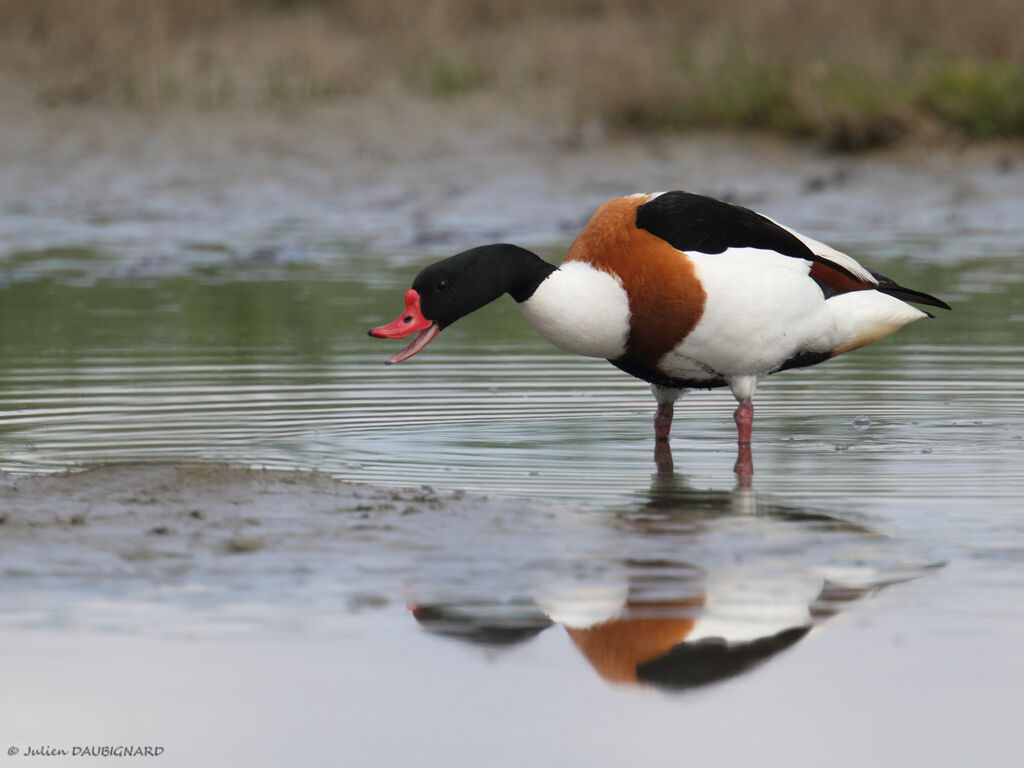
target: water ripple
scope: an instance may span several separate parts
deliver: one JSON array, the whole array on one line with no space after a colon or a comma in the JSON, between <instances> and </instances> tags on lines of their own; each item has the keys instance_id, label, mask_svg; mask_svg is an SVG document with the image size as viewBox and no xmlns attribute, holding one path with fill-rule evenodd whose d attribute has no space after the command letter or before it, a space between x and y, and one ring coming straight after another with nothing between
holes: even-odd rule
<instances>
[{"instance_id":1,"label":"water ripple","mask_svg":"<svg viewBox=\"0 0 1024 768\"><path fill-rule=\"evenodd\" d=\"M378 355L340 354L313 365L290 359L266 364L215 362L203 355L154 359L123 352L96 356L70 370L52 360L36 359L4 370L0 401L4 471L36 472L113 462L215 459L253 466L313 469L373 483L434 486L599 503L628 496L651 473L651 399L646 387L604 364L557 354L436 355L397 370L382 367ZM770 378L758 393L756 443L759 487L827 498L837 478L844 478L835 494L842 495L854 480L861 491L939 496L952 492L988 496L1018 493L1024 417L1012 404L1024 400L1019 354L1009 347L956 350L961 365L945 366L950 351L935 346L886 350L900 361L895 369L861 368L862 357L853 357L811 370ZM729 475L732 448L731 397L721 391L689 393L679 406L673 444L677 462L696 475L720 482ZM821 464L813 487L790 488L789 468L809 460ZM970 468L987 473L984 486L974 480ZM852 422L866 417L868 426L857 429Z\"/></svg>"}]
</instances>

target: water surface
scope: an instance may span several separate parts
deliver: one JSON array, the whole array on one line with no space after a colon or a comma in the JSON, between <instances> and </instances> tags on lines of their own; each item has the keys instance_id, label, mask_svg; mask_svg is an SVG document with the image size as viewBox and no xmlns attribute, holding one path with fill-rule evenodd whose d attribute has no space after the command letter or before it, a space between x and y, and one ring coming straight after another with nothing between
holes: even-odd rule
<instances>
[{"instance_id":1,"label":"water surface","mask_svg":"<svg viewBox=\"0 0 1024 768\"><path fill-rule=\"evenodd\" d=\"M392 258L333 244L323 259L296 263L271 254L239 262L225 246L185 274L117 274L110 256L91 248L23 252L6 260L0 290L0 470L33 475L122 463L223 462L245 467L310 471L376 485L379 496L332 516L300 487L290 502L251 511L269 546L228 557L193 548L215 519L188 522L188 501L138 506L139 526L170 525L164 558L95 557L67 525L29 550L8 551L1 625L8 690L1 713L17 744L138 741L167 745L170 764L396 764L399 760L460 765L521 765L525 752L565 765L679 764L1008 764L1021 700L1024 455L1024 270L1013 242L980 233L958 251L946 240L880 250L873 241L837 243L897 280L948 299L955 311L913 325L882 343L810 369L787 372L764 381L756 399L753 488L736 488L733 403L726 391L690 393L676 408L673 475L658 474L652 459L652 401L646 386L600 361L565 356L532 334L511 301L499 302L446 330L425 352L398 367L381 365L396 345L367 338L365 329L392 319L427 252Z\"/></svg>"}]
</instances>

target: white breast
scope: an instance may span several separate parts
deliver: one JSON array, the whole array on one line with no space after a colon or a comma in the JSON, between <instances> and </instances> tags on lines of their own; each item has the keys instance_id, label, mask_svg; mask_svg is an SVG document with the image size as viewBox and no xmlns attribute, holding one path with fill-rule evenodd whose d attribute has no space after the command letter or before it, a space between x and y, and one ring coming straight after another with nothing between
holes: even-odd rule
<instances>
[{"instance_id":1,"label":"white breast","mask_svg":"<svg viewBox=\"0 0 1024 768\"><path fill-rule=\"evenodd\" d=\"M618 279L583 262L567 262L545 279L530 298L519 305L528 322L543 336L561 349L580 355L611 359L615 359L624 354L629 331L630 314L627 295Z\"/></svg>"}]
</instances>

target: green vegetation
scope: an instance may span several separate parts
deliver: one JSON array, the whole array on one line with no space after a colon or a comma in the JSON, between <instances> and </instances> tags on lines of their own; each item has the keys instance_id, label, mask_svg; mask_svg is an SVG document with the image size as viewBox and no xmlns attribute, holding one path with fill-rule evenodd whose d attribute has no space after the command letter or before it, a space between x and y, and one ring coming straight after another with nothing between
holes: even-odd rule
<instances>
[{"instance_id":1,"label":"green vegetation","mask_svg":"<svg viewBox=\"0 0 1024 768\"><path fill-rule=\"evenodd\" d=\"M969 136L981 138L1003 137L1024 135L1024 66L1001 63L985 63L970 59L961 59L935 67L919 92L919 103L947 122L964 130Z\"/></svg>"},{"instance_id":2,"label":"green vegetation","mask_svg":"<svg viewBox=\"0 0 1024 768\"><path fill-rule=\"evenodd\" d=\"M438 97L452 97L466 94L484 87L487 83L489 76L485 69L475 60L467 58L458 58L444 52L432 52L416 62L406 73L406 81L415 91Z\"/></svg>"},{"instance_id":3,"label":"green vegetation","mask_svg":"<svg viewBox=\"0 0 1024 768\"><path fill-rule=\"evenodd\" d=\"M743 0L518 0L111 0L0 0L0 91L22 88L44 105L95 104L134 109L213 108L318 104L399 89L411 98L453 100L493 94L518 113L573 126L597 121L623 132L705 129L765 130L853 150L890 144L926 133L980 139L1024 137L1024 44L1019 33L1019 4L1005 0L900 0L754 2Z\"/></svg>"}]
</instances>

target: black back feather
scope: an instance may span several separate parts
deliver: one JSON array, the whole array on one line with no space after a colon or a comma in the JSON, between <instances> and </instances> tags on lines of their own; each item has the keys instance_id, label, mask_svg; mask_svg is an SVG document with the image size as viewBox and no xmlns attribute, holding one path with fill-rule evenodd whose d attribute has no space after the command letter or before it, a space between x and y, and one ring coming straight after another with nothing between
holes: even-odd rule
<instances>
[{"instance_id":1,"label":"black back feather","mask_svg":"<svg viewBox=\"0 0 1024 768\"><path fill-rule=\"evenodd\" d=\"M770 250L792 257L814 261L818 259L800 239L765 217L749 209L709 197L680 191L666 192L637 208L636 226L666 241L678 250L714 254L720 253L731 247L749 247Z\"/></svg>"}]
</instances>

